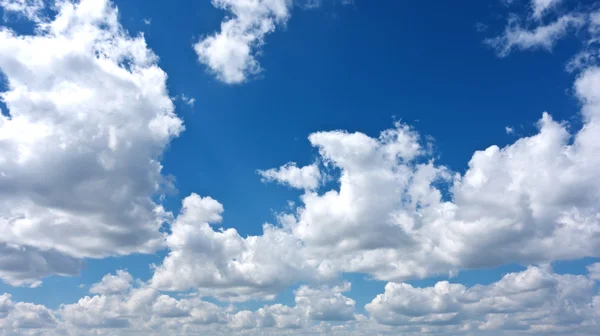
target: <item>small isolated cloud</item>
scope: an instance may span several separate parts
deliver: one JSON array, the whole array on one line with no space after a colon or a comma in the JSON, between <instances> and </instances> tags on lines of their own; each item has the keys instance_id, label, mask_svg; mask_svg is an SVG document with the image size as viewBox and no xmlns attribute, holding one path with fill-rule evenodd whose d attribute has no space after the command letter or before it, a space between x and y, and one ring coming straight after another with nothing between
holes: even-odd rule
<instances>
[{"instance_id":1,"label":"small isolated cloud","mask_svg":"<svg viewBox=\"0 0 600 336\"><path fill-rule=\"evenodd\" d=\"M505 130L506 134L513 134L515 132L514 129L514 128L507 126L506 125Z\"/></svg>"},{"instance_id":2,"label":"small isolated cloud","mask_svg":"<svg viewBox=\"0 0 600 336\"><path fill-rule=\"evenodd\" d=\"M314 164L298 168L295 162L290 162L281 167L265 170L259 170L258 172L262 177L263 182L276 182L290 186L299 189L312 190L318 187L322 178L320 170L317 164Z\"/></svg>"},{"instance_id":3,"label":"small isolated cloud","mask_svg":"<svg viewBox=\"0 0 600 336\"><path fill-rule=\"evenodd\" d=\"M235 84L244 82L251 76L259 73L262 69L256 58L265 42L266 35L273 32L278 25L284 25L290 16L293 4L293 0L213 0L213 5L230 13L231 17L222 22L220 32L202 38L194 46L200 62L208 67L210 71L216 75L218 79L228 84Z\"/></svg>"},{"instance_id":4,"label":"small isolated cloud","mask_svg":"<svg viewBox=\"0 0 600 336\"><path fill-rule=\"evenodd\" d=\"M152 19L150 18L147 18L143 19L144 24L149 25L151 25L152 21Z\"/></svg>"},{"instance_id":5,"label":"small isolated cloud","mask_svg":"<svg viewBox=\"0 0 600 336\"><path fill-rule=\"evenodd\" d=\"M196 99L192 97L189 97L181 93L180 98L183 102L191 107L195 107L194 106Z\"/></svg>"}]
</instances>

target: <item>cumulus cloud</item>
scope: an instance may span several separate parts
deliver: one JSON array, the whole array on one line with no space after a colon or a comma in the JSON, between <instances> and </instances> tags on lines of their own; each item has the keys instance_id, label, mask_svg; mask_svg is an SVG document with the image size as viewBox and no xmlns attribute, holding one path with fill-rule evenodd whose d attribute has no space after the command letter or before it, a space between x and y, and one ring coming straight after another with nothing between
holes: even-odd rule
<instances>
[{"instance_id":1,"label":"cumulus cloud","mask_svg":"<svg viewBox=\"0 0 600 336\"><path fill-rule=\"evenodd\" d=\"M108 274L103 277L100 283L94 284L90 289L90 293L95 294L116 294L121 293L128 290L131 286L133 279L131 275L127 272L123 270L117 270L116 275Z\"/></svg>"},{"instance_id":2,"label":"cumulus cloud","mask_svg":"<svg viewBox=\"0 0 600 336\"><path fill-rule=\"evenodd\" d=\"M387 334L420 335L424 333L435 335L501 335L508 332L512 335L547 334L568 335L599 335L596 326L600 313L600 299L592 278L581 275L562 275L554 273L547 267L531 267L521 272L508 274L494 284L469 287L444 281L432 287L419 288L403 283L388 283L384 293L378 295L365 308L368 316L355 313L355 301L344 295L351 289L347 281L335 286L301 286L294 291L294 306L278 304L267 305L255 310L238 310L233 307L223 307L204 301L197 296L177 298L163 294L140 282L123 292L85 297L73 304L66 304L53 311L42 306L12 301L9 294L0 295L0 327L19 335L35 328L42 328L45 336L66 334L119 335L123 334L144 335L214 334L219 335L246 334L335 334L346 335Z\"/></svg>"},{"instance_id":3,"label":"cumulus cloud","mask_svg":"<svg viewBox=\"0 0 600 336\"><path fill-rule=\"evenodd\" d=\"M212 0L213 6L227 11L233 15L222 22L220 32L202 38L194 46L200 62L205 65L216 75L218 79L228 84L242 83L247 80L249 76L255 75L262 70L256 57L260 52L262 46L265 42L265 36L274 31L277 25L283 25L290 18L293 0Z\"/></svg>"},{"instance_id":4,"label":"cumulus cloud","mask_svg":"<svg viewBox=\"0 0 600 336\"><path fill-rule=\"evenodd\" d=\"M259 170L258 172L262 177L264 182L273 182L273 181L293 187L293 188L311 190L318 188L322 178L320 170L317 164L314 164L298 168L295 162L290 162L279 168L275 168L266 170Z\"/></svg>"},{"instance_id":5,"label":"cumulus cloud","mask_svg":"<svg viewBox=\"0 0 600 336\"><path fill-rule=\"evenodd\" d=\"M241 301L254 297L273 298L278 291L308 276L304 266L303 256L296 252L300 247L299 242L291 235L267 224L263 226L264 233L260 236L241 237L235 229L215 230L210 225L220 223L222 219L223 206L214 199L194 194L184 199L181 212L173 222L171 227L172 233L167 239L167 245L171 250L162 263L155 271L151 285L164 290L177 291L192 289L199 289L202 293L226 300Z\"/></svg>"},{"instance_id":6,"label":"cumulus cloud","mask_svg":"<svg viewBox=\"0 0 600 336\"><path fill-rule=\"evenodd\" d=\"M254 311L223 307L202 300L197 296L177 298L163 294L141 282L134 284L130 276L119 272L117 276L127 280L129 286L119 291L105 292L91 297L87 296L72 304L63 304L58 309L53 311L43 306L20 302L13 302L9 294L0 295L0 329L18 334L23 334L32 329L44 329L44 335L59 335L64 334L81 335L85 334L102 335L108 334L179 335L188 333L215 334L255 334L259 332L274 332L302 328L306 331L313 332L319 323L342 321L353 319L355 302L341 294L350 290L350 283L345 283L334 287L324 286L316 287L302 286L295 291L295 306L287 306L279 304L265 306ZM116 276L108 274L95 287Z\"/></svg>"},{"instance_id":7,"label":"cumulus cloud","mask_svg":"<svg viewBox=\"0 0 600 336\"><path fill-rule=\"evenodd\" d=\"M0 330L7 334L17 334L26 330L46 328L53 328L57 326L58 322L52 311L41 305L37 305L29 303L19 302L13 302L11 294L0 295Z\"/></svg>"},{"instance_id":8,"label":"cumulus cloud","mask_svg":"<svg viewBox=\"0 0 600 336\"><path fill-rule=\"evenodd\" d=\"M583 104L584 127L572 135L565 124L556 121L546 112L538 123L539 132L501 148L495 145L474 154L464 175L453 173L433 160L429 144L411 127L398 123L375 138L359 133L335 131L313 133L308 139L319 151L318 161L339 172L338 185L329 190L307 191L300 197L301 203L293 212L280 214L278 225L264 224L264 235L241 238L235 229L215 230L210 225L221 221L222 205L214 200L193 195L184 200L183 210L173 223L172 233L167 240L170 253L154 274L153 284L164 290L199 289L221 298L243 300L256 296L266 297L297 281L331 279L348 272L370 274L376 279L395 282L444 274L452 274L462 269L487 268L513 263L525 264L574 259L589 256L599 257L600 245L600 173L596 168L600 163L600 90L600 70L594 68L583 73L575 82L575 92Z\"/></svg>"},{"instance_id":9,"label":"cumulus cloud","mask_svg":"<svg viewBox=\"0 0 600 336\"><path fill-rule=\"evenodd\" d=\"M74 259L87 257L96 258L140 252L153 252L163 246L164 238L158 229L170 216L153 199L168 182L161 174L160 157L170 140L183 130L182 122L174 113L174 108L166 88L166 74L156 65L157 57L147 47L142 35L132 37L119 25L117 9L107 0L83 0L76 3L69 1L57 1L55 19L38 21L35 34L23 36L7 28L0 28L0 68L6 79L8 88L0 96L8 109L0 117L0 243L23 260L35 260L40 267L1 263L0 277L12 283L29 282L49 274L74 274L78 266ZM39 3L28 1L10 1L33 11Z\"/></svg>"},{"instance_id":10,"label":"cumulus cloud","mask_svg":"<svg viewBox=\"0 0 600 336\"><path fill-rule=\"evenodd\" d=\"M594 281L584 276L555 274L547 269L536 267L530 267L523 272L507 274L499 281L489 285L477 285L468 289L464 285L441 282L432 287L419 288L403 283L388 283L383 294L379 295L365 307L374 320L384 325L401 326L408 329L421 328L430 329L438 334L500 335L504 332L509 332L513 335L536 334L580 334L597 335L598 305L600 297L594 287Z\"/></svg>"}]
</instances>

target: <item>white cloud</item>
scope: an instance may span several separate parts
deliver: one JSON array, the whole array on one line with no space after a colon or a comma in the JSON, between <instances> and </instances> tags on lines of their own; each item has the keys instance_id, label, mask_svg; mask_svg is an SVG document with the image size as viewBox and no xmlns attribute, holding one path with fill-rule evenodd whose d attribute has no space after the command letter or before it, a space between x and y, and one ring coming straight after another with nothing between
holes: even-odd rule
<instances>
[{"instance_id":1,"label":"white cloud","mask_svg":"<svg viewBox=\"0 0 600 336\"><path fill-rule=\"evenodd\" d=\"M285 184L298 189L313 190L319 187L322 179L321 173L317 164L313 164L299 168L297 166L295 162L290 162L281 167L276 169L260 170L258 172L262 177L263 182L277 182L281 184Z\"/></svg>"},{"instance_id":2,"label":"white cloud","mask_svg":"<svg viewBox=\"0 0 600 336\"><path fill-rule=\"evenodd\" d=\"M277 25L285 24L290 15L293 4L292 0L212 0L213 5L231 13L232 17L226 19L221 25L221 31L212 35L202 38L194 46L200 62L206 65L216 75L218 79L228 84L234 84L246 81L250 76L258 73L262 70L256 57L265 41L265 36L274 31Z\"/></svg>"},{"instance_id":3,"label":"white cloud","mask_svg":"<svg viewBox=\"0 0 600 336\"><path fill-rule=\"evenodd\" d=\"M584 276L554 274L544 268L530 267L523 272L507 274L499 281L490 285L477 285L469 289L460 284L451 284L447 282L439 282L434 287L418 288L402 283L388 283L383 294L378 295L372 302L366 305L366 309L374 320L382 324L406 327L431 328L439 334L500 335L504 332L509 332L513 335L533 334L598 335L598 331L595 326L598 320L597 304L600 297L594 288L594 281Z\"/></svg>"},{"instance_id":4,"label":"white cloud","mask_svg":"<svg viewBox=\"0 0 600 336\"><path fill-rule=\"evenodd\" d=\"M514 128L512 127L506 126L505 129L506 134L513 134L514 132Z\"/></svg>"},{"instance_id":5,"label":"white cloud","mask_svg":"<svg viewBox=\"0 0 600 336\"><path fill-rule=\"evenodd\" d=\"M539 20L551 9L559 5L563 0L531 0L531 5L533 13L533 17L538 20Z\"/></svg>"},{"instance_id":6,"label":"white cloud","mask_svg":"<svg viewBox=\"0 0 600 336\"><path fill-rule=\"evenodd\" d=\"M0 6L4 9L5 13L13 13L22 15L26 18L31 20L38 21L40 20L39 16L40 12L44 7L43 0L0 0Z\"/></svg>"},{"instance_id":7,"label":"white cloud","mask_svg":"<svg viewBox=\"0 0 600 336\"><path fill-rule=\"evenodd\" d=\"M310 270L305 270L303 257L296 252L300 247L299 242L289 234L267 224L263 226L264 234L260 236L241 237L235 229L214 230L209 223L215 224L221 222L222 205L210 197L203 198L194 194L184 199L181 212L171 225L172 234L167 238L167 245L170 249L169 254L155 271L151 282L153 286L164 290L179 291L198 288L202 294L210 295L224 300L243 301L253 297L273 298L278 291L304 278Z\"/></svg>"},{"instance_id":8,"label":"white cloud","mask_svg":"<svg viewBox=\"0 0 600 336\"><path fill-rule=\"evenodd\" d=\"M126 291L109 295L86 296L73 304L66 304L54 311L38 305L12 301L9 294L0 295L0 329L22 335L32 328L43 328L44 335L179 335L183 334L224 335L245 334L249 335L266 334L332 334L349 335L386 334L421 335L425 333L435 335L502 335L508 331L512 335L545 334L568 335L599 335L595 325L600 317L600 297L594 287L594 281L586 276L554 274L549 268L531 267L524 271L508 274L496 283L468 288L462 285L441 282L433 287L417 288L407 284L389 283L383 292L365 306L369 316L354 313L355 301L342 294L349 291L351 285L345 282L337 286L300 287L294 291L294 307L280 304L267 305L256 310L238 310L234 307L220 307L202 300L197 296L178 298L162 294L140 282Z\"/></svg>"},{"instance_id":9,"label":"white cloud","mask_svg":"<svg viewBox=\"0 0 600 336\"><path fill-rule=\"evenodd\" d=\"M570 30L579 28L586 23L586 18L576 14L568 14L560 17L555 21L546 25L541 25L532 29L528 29L523 27L520 19L514 15L509 18L508 23L502 35L485 40L485 43L489 45L495 49L500 57L505 57L515 49L523 50L534 49L544 49L550 51L558 40L566 35Z\"/></svg>"},{"instance_id":10,"label":"white cloud","mask_svg":"<svg viewBox=\"0 0 600 336\"><path fill-rule=\"evenodd\" d=\"M264 235L241 238L235 229L215 230L208 224L221 222L222 205L212 199L193 195L185 199L182 213L174 221L168 243L171 252L154 274L153 285L168 290L186 290L194 288L222 299L243 300L253 297L270 297L280 289L302 280L334 278L343 272L367 273L380 280L397 281L453 273L462 269L487 268L512 263L530 264L600 255L600 235L599 208L600 173L596 168L600 163L600 90L600 70L590 69L579 77L575 85L576 92L583 104L584 128L571 136L564 124L557 123L546 112L538 124L539 132L502 148L493 146L474 154L464 175L452 174L446 167L437 165L431 157L430 148L413 129L400 123L375 138L359 133L336 131L314 133L308 139L319 151L319 161L340 173L337 187L319 193L309 191L302 195L300 205L293 212L279 215L280 226L264 225ZM444 197L444 189L450 192Z\"/></svg>"},{"instance_id":11,"label":"white cloud","mask_svg":"<svg viewBox=\"0 0 600 336\"><path fill-rule=\"evenodd\" d=\"M9 335L22 331L34 329L49 328L55 327L58 322L52 311L43 306L29 303L19 302L13 302L10 294L0 295L0 330Z\"/></svg>"},{"instance_id":12,"label":"white cloud","mask_svg":"<svg viewBox=\"0 0 600 336\"><path fill-rule=\"evenodd\" d=\"M103 277L100 283L95 284L91 287L89 292L93 294L116 294L124 292L130 289L133 279L131 275L127 272L123 270L117 270L116 275L108 274Z\"/></svg>"},{"instance_id":13,"label":"white cloud","mask_svg":"<svg viewBox=\"0 0 600 336\"><path fill-rule=\"evenodd\" d=\"M140 282L134 286L131 278L127 275L129 287L121 291L83 297L75 304L64 304L54 312L42 306L19 302L14 304L9 294L0 295L0 329L22 335L32 328L43 328L46 335L119 335L123 334L158 335L179 335L188 333L213 334L235 334L247 332L252 335L263 332L277 333L277 330L296 329L302 328L309 332L315 329L317 324L326 321L344 321L354 319L354 308L355 302L341 294L351 289L348 282L335 287L323 286L314 288L303 285L295 291L295 306L287 306L279 304L265 306L255 311L239 311L233 307L222 307L203 301L197 295L177 299L159 292ZM111 276L106 274L101 283Z\"/></svg>"},{"instance_id":14,"label":"white cloud","mask_svg":"<svg viewBox=\"0 0 600 336\"><path fill-rule=\"evenodd\" d=\"M57 16L51 21L38 22L36 34L23 36L6 28L0 28L0 69L7 79L8 90L0 94L10 114L0 116L0 244L14 246L11 253L27 260L36 260L40 267L29 267L27 263L9 265L0 269L0 276L11 283L30 282L49 274L75 274L78 266L74 259L86 257L96 258L140 252L153 252L164 245L164 238L158 229L169 216L153 199L167 182L161 174L160 156L172 138L183 130L182 122L174 113L174 108L166 88L166 74L156 64L157 58L147 47L143 36L132 37L118 24L118 12L108 0L83 0L76 4L69 1L57 1ZM26 6L37 3L21 2Z\"/></svg>"},{"instance_id":15,"label":"white cloud","mask_svg":"<svg viewBox=\"0 0 600 336\"><path fill-rule=\"evenodd\" d=\"M589 266L588 265L589 276L590 278L595 280L600 281L600 263L596 263Z\"/></svg>"}]
</instances>

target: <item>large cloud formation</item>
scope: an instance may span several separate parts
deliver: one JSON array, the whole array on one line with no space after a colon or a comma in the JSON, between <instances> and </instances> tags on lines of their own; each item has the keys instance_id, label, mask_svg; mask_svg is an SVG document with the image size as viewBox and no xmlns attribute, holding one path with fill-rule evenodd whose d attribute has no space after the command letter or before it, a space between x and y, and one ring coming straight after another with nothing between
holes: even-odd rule
<instances>
[{"instance_id":1,"label":"large cloud formation","mask_svg":"<svg viewBox=\"0 0 600 336\"><path fill-rule=\"evenodd\" d=\"M0 117L0 248L13 258L13 262L0 260L0 278L13 284L34 283L39 277L50 274L75 274L81 265L76 260L85 257L96 258L140 252L154 252L164 245L164 237L158 230L169 216L153 199L168 181L161 175L160 156L171 139L183 130L182 122L174 113L174 107L166 89L166 74L156 64L157 58L147 47L143 36L132 37L118 24L118 12L108 0L84 0L78 3L59 0L56 4L57 16L51 20L37 14L35 35L20 35L7 28L0 28L0 68L6 79L6 89L0 96L8 108Z\"/></svg>"},{"instance_id":2,"label":"large cloud formation","mask_svg":"<svg viewBox=\"0 0 600 336\"><path fill-rule=\"evenodd\" d=\"M304 190L294 211L279 214L277 224L264 223L262 235L243 237L234 229L219 229L225 207L214 199L193 194L184 199L181 211L175 218L154 199L168 181L161 174L160 156L172 138L184 130L166 90L166 77L142 36L132 37L119 25L117 9L107 0L57 1L55 18L48 19L35 1L0 1L0 5L35 21L36 34L23 36L5 28L0 29L0 66L8 84L1 96L8 109L0 118L0 278L9 284L39 286L41 278L50 274L69 275L78 272L82 258L98 258L137 252L150 253L166 246L168 253L147 282L137 281L124 269L105 276L79 301L52 309L31 303L15 302L10 294L0 295L0 328L4 334L79 335L286 334L345 334L521 335L536 334L599 335L598 264L589 265L587 275L556 274L547 266L531 266L491 284L469 287L444 281L424 289L407 284L408 280L514 263L544 265L551 261L600 256L600 89L600 68L594 65L600 24L598 13L566 13L547 27L542 21L561 1L533 1L528 30L511 22L501 37L488 41L503 57L515 49L550 48L568 31L560 26L576 17L578 27L587 27L587 49L572 59L572 69L581 69L573 89L582 106L583 127L575 131L543 112L537 132L502 148L495 145L474 154L464 175L436 163L431 145L410 126L400 123L374 137L359 132L327 131L312 133L308 139L318 152L316 163L302 168L292 164L259 172L264 179ZM235 13L224 31L206 39L207 61L228 82L242 82L256 65L251 51L278 21L287 18L290 4L284 1L217 1L213 2ZM349 282L338 281L343 273L363 273L388 282L385 291L365 306L365 314L357 313ZM294 305L270 304L254 310L239 310L235 304L209 303L205 296L228 302L275 298L277 293L294 285ZM171 224L166 234L160 232L164 223ZM324 185L324 176L338 179Z\"/></svg>"}]
</instances>

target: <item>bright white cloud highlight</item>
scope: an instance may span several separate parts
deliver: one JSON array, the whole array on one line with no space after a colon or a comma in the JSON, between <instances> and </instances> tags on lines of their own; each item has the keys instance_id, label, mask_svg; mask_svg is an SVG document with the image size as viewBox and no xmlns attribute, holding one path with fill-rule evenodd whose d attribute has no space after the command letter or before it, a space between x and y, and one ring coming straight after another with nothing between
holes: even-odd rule
<instances>
[{"instance_id":1,"label":"bright white cloud highlight","mask_svg":"<svg viewBox=\"0 0 600 336\"><path fill-rule=\"evenodd\" d=\"M153 199L167 182L161 174L162 166L158 160L168 143L183 130L182 122L174 113L174 108L166 88L166 74L156 64L157 58L147 47L143 36L132 37L118 24L118 11L108 0L83 0L77 3L56 1L57 14L53 21L41 20L34 35L22 36L6 28L0 28L0 69L6 78L8 89L0 97L8 108L0 118L0 243L21 259L35 262L9 265L0 261L0 277L14 284L29 282L49 274L72 274L77 272L78 264L72 258L90 257L95 258L141 252L153 252L164 245L164 238L158 229L170 216ZM18 2L26 6L36 6L37 2Z\"/></svg>"},{"instance_id":2,"label":"bright white cloud highlight","mask_svg":"<svg viewBox=\"0 0 600 336\"><path fill-rule=\"evenodd\" d=\"M300 189L313 190L319 187L322 179L320 170L317 164L314 164L298 168L295 162L291 162L277 169L259 170L258 172L262 177L264 182L277 182L281 184L288 185L294 188Z\"/></svg>"},{"instance_id":3,"label":"bright white cloud highlight","mask_svg":"<svg viewBox=\"0 0 600 336\"><path fill-rule=\"evenodd\" d=\"M228 11L232 16L221 23L221 31L201 39L194 46L200 62L205 65L216 75L218 79L228 84L241 83L262 70L256 57L265 41L265 36L274 31L277 25L283 25L290 16L293 3L292 0L212 0L213 6Z\"/></svg>"}]
</instances>

